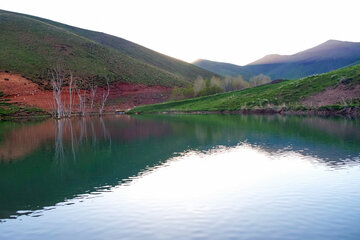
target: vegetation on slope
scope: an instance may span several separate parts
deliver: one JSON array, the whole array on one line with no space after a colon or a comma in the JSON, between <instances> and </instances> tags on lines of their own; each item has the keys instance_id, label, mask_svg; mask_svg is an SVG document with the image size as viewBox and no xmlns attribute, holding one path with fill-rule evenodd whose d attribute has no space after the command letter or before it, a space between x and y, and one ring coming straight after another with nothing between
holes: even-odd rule
<instances>
[{"instance_id":1,"label":"vegetation on slope","mask_svg":"<svg viewBox=\"0 0 360 240\"><path fill-rule=\"evenodd\" d=\"M263 85L238 91L231 92L196 98L179 101L175 101L158 104L136 107L128 113L140 113L181 111L185 112L198 111L228 111L251 110L257 110L261 109L270 110L272 109L277 110L281 109L288 110L302 110L311 109L311 107L302 105L302 101L308 97L329 88L335 88L340 85L345 85L349 88L353 88L360 83L360 65L346 68L328 73L295 80L283 81L278 83ZM359 106L359 100L356 98L345 102L340 99L336 105L330 106L323 106L319 108L331 108L338 109L345 105L348 107L355 107Z\"/></svg>"},{"instance_id":2,"label":"vegetation on slope","mask_svg":"<svg viewBox=\"0 0 360 240\"><path fill-rule=\"evenodd\" d=\"M194 66L162 55L129 42L121 45L121 39L112 36L80 29L42 19L0 10L0 43L2 51L0 53L0 71L9 71L21 74L31 80L39 83L48 78L48 70L58 63L62 63L78 77L103 82L105 77L109 77L111 81L117 81L139 83L150 85L177 86L183 86L188 82L195 79L197 75L211 76L212 73ZM97 41L94 36L102 36L107 44L101 44L105 41ZM174 63L171 68L164 65ZM147 57L140 58L140 54Z\"/></svg>"},{"instance_id":3,"label":"vegetation on slope","mask_svg":"<svg viewBox=\"0 0 360 240\"><path fill-rule=\"evenodd\" d=\"M197 76L210 77L215 74L204 69L177 59L170 57L121 38L104 33L100 32L92 31L71 26L50 20L28 15L22 14L18 14L24 16L41 21L66 30L75 34L91 40L108 47L115 49L121 53L166 71L177 75L185 79L190 80L195 80Z\"/></svg>"},{"instance_id":4,"label":"vegetation on slope","mask_svg":"<svg viewBox=\"0 0 360 240\"><path fill-rule=\"evenodd\" d=\"M0 120L5 120L15 118L20 118L31 117L38 116L36 117L48 115L42 110L37 108L32 108L17 106L10 103L4 99L4 95L1 91L0 94Z\"/></svg>"},{"instance_id":5,"label":"vegetation on slope","mask_svg":"<svg viewBox=\"0 0 360 240\"><path fill-rule=\"evenodd\" d=\"M185 88L181 88L175 87L172 92L171 97L172 100L178 100L190 98L210 95L218 93L234 91L256 86L272 82L270 78L264 75L260 74L251 78L248 82L243 80L242 76L234 77L226 77L222 79L215 77L210 78L212 79L203 79L202 77L198 77L193 84L188 84Z\"/></svg>"}]
</instances>

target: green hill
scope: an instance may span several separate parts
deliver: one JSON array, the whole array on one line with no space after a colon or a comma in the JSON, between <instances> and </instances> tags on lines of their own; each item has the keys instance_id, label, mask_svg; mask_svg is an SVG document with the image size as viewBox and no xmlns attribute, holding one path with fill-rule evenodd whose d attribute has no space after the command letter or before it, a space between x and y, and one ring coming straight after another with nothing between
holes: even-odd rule
<instances>
[{"instance_id":1,"label":"green hill","mask_svg":"<svg viewBox=\"0 0 360 240\"><path fill-rule=\"evenodd\" d=\"M272 84L269 84L237 91L190 99L179 101L175 101L158 104L137 107L130 111L130 113L167 112L175 112L179 111L183 112L206 111L246 111L273 110L278 112L292 110L311 110L318 109L339 110L345 107L354 107L358 108L360 105L360 65L354 66L319 75L309 77L301 79L284 81ZM331 90L334 94L342 94L332 103L314 106L310 106L306 101L309 98L326 92ZM349 94L347 98L342 97L344 92Z\"/></svg>"},{"instance_id":2,"label":"green hill","mask_svg":"<svg viewBox=\"0 0 360 240\"><path fill-rule=\"evenodd\" d=\"M60 62L73 71L75 76L85 79L103 79L108 75L112 81L119 81L139 83L150 85L177 86L183 85L199 76L210 77L215 74L198 67L164 55L128 41L117 37L74 27L32 16L0 10L0 43L1 47L0 58L0 71L9 71L18 73L36 82L40 82L47 77L48 69Z\"/></svg>"}]
</instances>

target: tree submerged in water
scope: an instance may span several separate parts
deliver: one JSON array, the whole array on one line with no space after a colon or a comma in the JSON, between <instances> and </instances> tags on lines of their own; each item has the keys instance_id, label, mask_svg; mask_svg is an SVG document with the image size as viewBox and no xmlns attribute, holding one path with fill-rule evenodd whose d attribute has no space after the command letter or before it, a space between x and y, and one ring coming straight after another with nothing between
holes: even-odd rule
<instances>
[{"instance_id":1,"label":"tree submerged in water","mask_svg":"<svg viewBox=\"0 0 360 240\"><path fill-rule=\"evenodd\" d=\"M101 105L99 109L99 115L102 115L103 113L104 107L110 92L110 89L108 77L107 79L106 77L107 91L103 93L101 100Z\"/></svg>"},{"instance_id":2,"label":"tree submerged in water","mask_svg":"<svg viewBox=\"0 0 360 240\"><path fill-rule=\"evenodd\" d=\"M62 118L69 117L76 115L84 116L94 114L94 108L96 101L97 95L97 86L94 82L90 83L92 84L86 83L85 84L78 80L73 81L73 75L71 71L68 75L59 65L50 70L50 80L53 92L53 109L52 113L53 117L58 119ZM106 89L100 97L100 102L98 106L98 111L99 115L103 115L106 102L110 93L109 79L105 77L106 81ZM74 101L73 94L74 90L77 95L78 99L77 112L73 114ZM88 102L90 103L90 108L86 107ZM68 101L66 101L67 97L64 97L68 95ZM69 87L65 88L66 84Z\"/></svg>"}]
</instances>

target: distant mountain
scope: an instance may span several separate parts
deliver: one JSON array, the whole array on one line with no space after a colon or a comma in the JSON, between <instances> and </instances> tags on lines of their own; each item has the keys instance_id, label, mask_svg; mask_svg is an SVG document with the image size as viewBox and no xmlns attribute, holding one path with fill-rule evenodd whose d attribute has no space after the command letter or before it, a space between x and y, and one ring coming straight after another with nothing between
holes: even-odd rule
<instances>
[{"instance_id":1,"label":"distant mountain","mask_svg":"<svg viewBox=\"0 0 360 240\"><path fill-rule=\"evenodd\" d=\"M231 68L233 70L232 75L240 74L244 71L251 74L256 75L261 73L269 76L273 79L292 79L304 77L315 74L323 73L338 69L347 66L353 65L360 62L360 43L354 42L349 42L333 40L329 40L329 41L307 50L291 55L278 55L276 54L268 55L256 61L244 66L228 65L227 68ZM220 71L217 70L221 68L225 68L223 63L212 62L212 66L205 69L215 72L222 75L227 75ZM194 64L201 66L202 62L195 62Z\"/></svg>"},{"instance_id":2,"label":"distant mountain","mask_svg":"<svg viewBox=\"0 0 360 240\"><path fill-rule=\"evenodd\" d=\"M86 30L45 19L28 15L0 10L0 71L9 71L21 74L34 81L40 81L47 77L47 70L60 61L66 64L74 73L77 77L84 78L102 79L106 76L110 76L113 81L141 83L149 85L162 85L166 86L183 85L196 79L197 76L210 77L215 74L191 64L173 58L154 51L121 38L103 33Z\"/></svg>"},{"instance_id":3,"label":"distant mountain","mask_svg":"<svg viewBox=\"0 0 360 240\"><path fill-rule=\"evenodd\" d=\"M207 70L218 74L224 76L230 76L234 77L240 75L247 81L255 74L252 73L247 71L243 66L239 66L234 64L218 62L211 61L209 60L200 59L194 62L193 63L193 64Z\"/></svg>"}]
</instances>

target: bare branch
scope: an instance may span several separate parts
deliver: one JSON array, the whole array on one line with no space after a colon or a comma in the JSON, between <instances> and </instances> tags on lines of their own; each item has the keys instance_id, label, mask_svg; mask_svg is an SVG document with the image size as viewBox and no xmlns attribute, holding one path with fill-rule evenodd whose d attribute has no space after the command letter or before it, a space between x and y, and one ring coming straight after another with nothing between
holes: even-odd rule
<instances>
[{"instance_id":1,"label":"bare branch","mask_svg":"<svg viewBox=\"0 0 360 240\"><path fill-rule=\"evenodd\" d=\"M91 96L90 111L91 112L93 112L94 101L95 99L97 88L97 84L96 86L93 82L93 85L92 83L90 87L91 93L90 91Z\"/></svg>"},{"instance_id":2,"label":"bare branch","mask_svg":"<svg viewBox=\"0 0 360 240\"><path fill-rule=\"evenodd\" d=\"M107 91L103 93L102 97L101 101L102 100L100 109L99 110L99 115L102 115L103 113L104 107L110 92L109 79L107 78L106 77Z\"/></svg>"}]
</instances>

